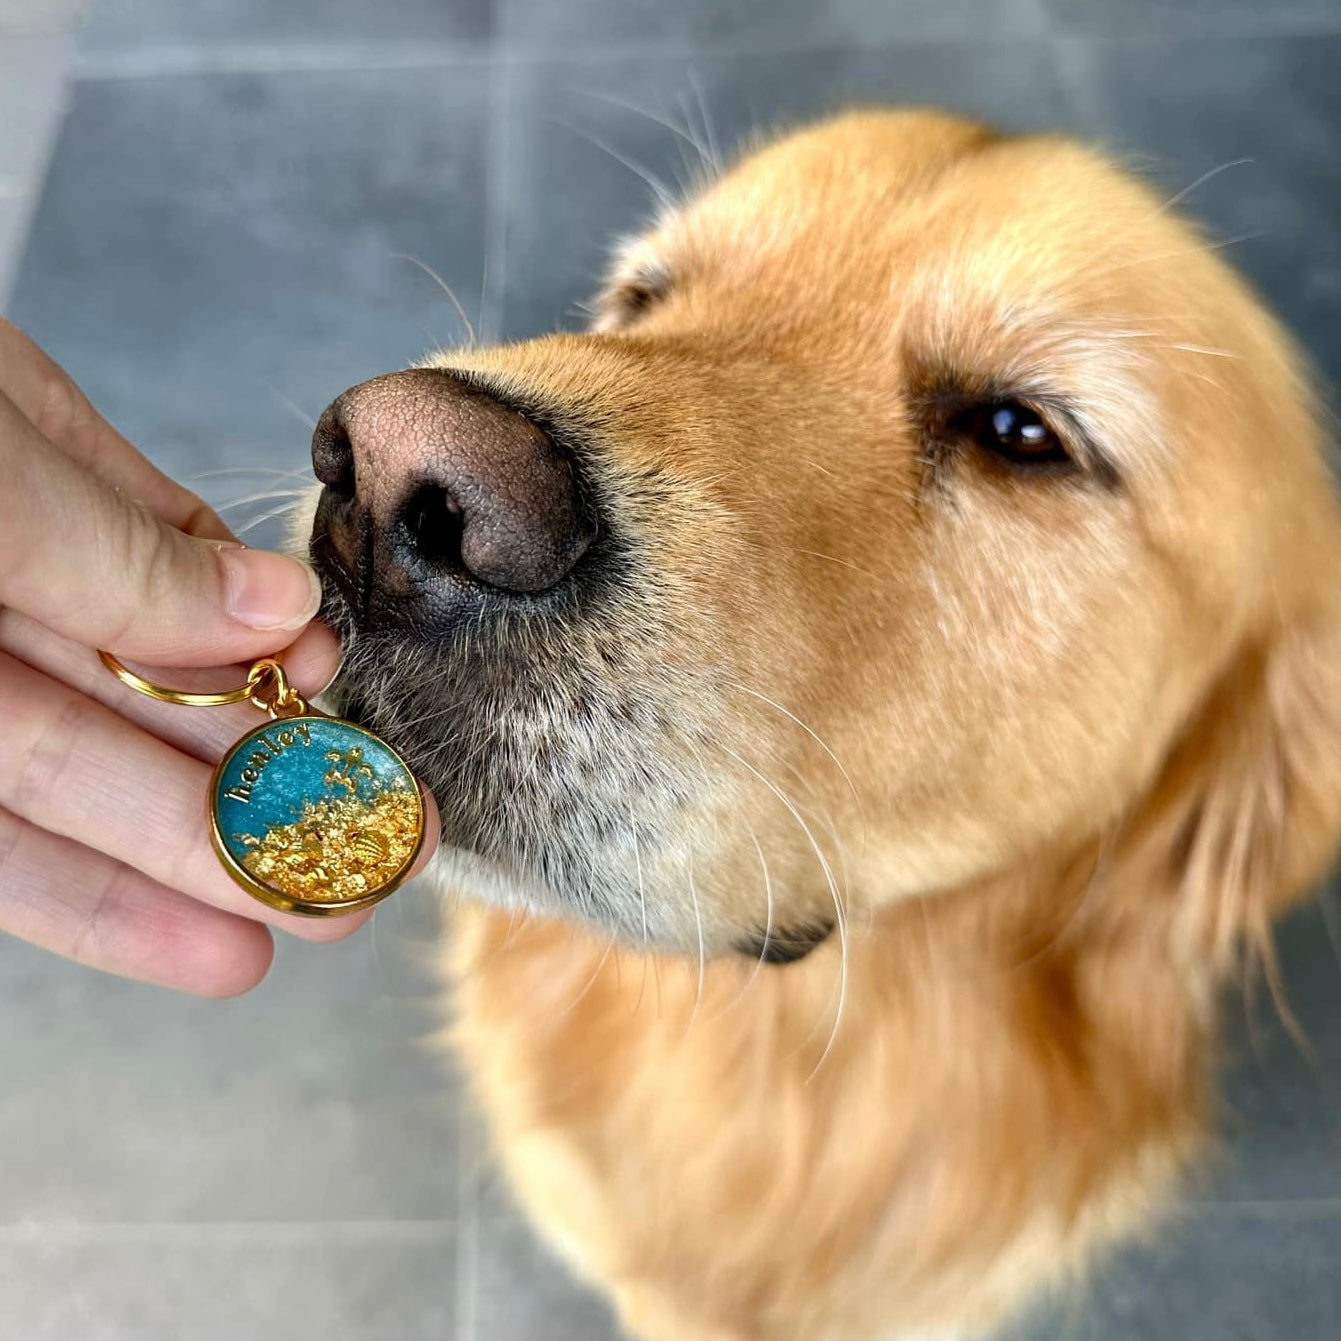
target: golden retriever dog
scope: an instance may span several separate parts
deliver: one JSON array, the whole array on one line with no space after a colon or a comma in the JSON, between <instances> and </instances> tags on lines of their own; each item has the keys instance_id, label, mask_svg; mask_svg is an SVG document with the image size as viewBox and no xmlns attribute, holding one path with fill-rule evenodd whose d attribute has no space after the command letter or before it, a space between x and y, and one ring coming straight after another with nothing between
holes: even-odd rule
<instances>
[{"instance_id":1,"label":"golden retriever dog","mask_svg":"<svg viewBox=\"0 0 1341 1341\"><path fill-rule=\"evenodd\" d=\"M1299 358L1253 294L1160 198L1088 149L1055 137L1012 138L946 114L852 113L758 149L622 249L589 332L443 353L345 392L323 415L313 442L321 490L311 544L348 657L334 700L402 747L439 801L446 844L435 877L461 899L448 947L458 1046L513 1187L541 1232L642 1341L880 1341L978 1336L1152 1214L1207 1143L1219 984L1249 958L1269 960L1269 921L1326 869L1341 825L1341 522Z\"/></svg>"}]
</instances>

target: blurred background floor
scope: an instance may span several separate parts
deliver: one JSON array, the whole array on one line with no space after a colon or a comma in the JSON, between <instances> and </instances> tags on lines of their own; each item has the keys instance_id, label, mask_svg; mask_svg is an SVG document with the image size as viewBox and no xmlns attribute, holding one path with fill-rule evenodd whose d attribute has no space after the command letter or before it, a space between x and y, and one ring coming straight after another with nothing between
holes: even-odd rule
<instances>
[{"instance_id":1,"label":"blurred background floor","mask_svg":"<svg viewBox=\"0 0 1341 1341\"><path fill-rule=\"evenodd\" d=\"M456 312L422 264L449 283L486 339L573 325L609 242L648 214L646 172L672 183L691 170L693 137L720 143L856 101L937 102L1024 127L1092 134L1174 193L1199 182L1187 199L1302 336L1331 385L1341 371L1341 0L739 0L212 0L0 0L0 303L68 366L114 423L264 543L305 472L311 419L344 386L462 337ZM301 1341L601 1341L614 1335L605 1313L539 1250L492 1180L452 1076L433 1059L435 910L426 891L409 889L381 909L372 932L335 947L284 944L268 982L245 1000L209 1005L83 972L14 942L0 943L0 1336L35 1341ZM1015 1341L1333 1341L1341 1331L1341 915L1334 901L1304 910L1283 932L1285 980L1315 1052L1306 1057L1283 1034L1268 1003L1230 1002L1223 1155L1156 1239L1108 1264L1083 1298L1047 1307L1016 1328Z\"/></svg>"}]
</instances>

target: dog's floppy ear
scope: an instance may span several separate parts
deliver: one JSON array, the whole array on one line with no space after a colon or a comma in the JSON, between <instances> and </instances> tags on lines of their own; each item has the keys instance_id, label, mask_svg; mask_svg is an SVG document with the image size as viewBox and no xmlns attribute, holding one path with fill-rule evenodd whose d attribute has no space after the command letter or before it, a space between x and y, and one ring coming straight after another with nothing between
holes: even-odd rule
<instances>
[{"instance_id":1,"label":"dog's floppy ear","mask_svg":"<svg viewBox=\"0 0 1341 1341\"><path fill-rule=\"evenodd\" d=\"M1231 961L1245 939L1262 949L1270 969L1269 928L1273 917L1323 875L1341 840L1341 572L1323 570L1335 593L1325 591L1274 629L1240 649L1167 762L1158 782L1129 831L1128 870L1147 894L1163 900L1184 951L1223 965Z\"/></svg>"}]
</instances>

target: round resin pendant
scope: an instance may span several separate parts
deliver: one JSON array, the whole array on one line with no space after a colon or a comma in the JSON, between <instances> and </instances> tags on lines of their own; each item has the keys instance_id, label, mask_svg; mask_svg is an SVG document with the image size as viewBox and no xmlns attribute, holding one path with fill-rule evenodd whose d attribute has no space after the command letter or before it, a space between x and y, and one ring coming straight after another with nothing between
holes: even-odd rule
<instances>
[{"instance_id":1,"label":"round resin pendant","mask_svg":"<svg viewBox=\"0 0 1341 1341\"><path fill-rule=\"evenodd\" d=\"M307 714L270 721L240 738L216 769L210 794L214 846L231 876L257 898L280 910L311 915L337 915L370 906L392 892L405 879L423 843L425 818L423 802L414 776L398 754L372 733L340 719Z\"/></svg>"}]
</instances>

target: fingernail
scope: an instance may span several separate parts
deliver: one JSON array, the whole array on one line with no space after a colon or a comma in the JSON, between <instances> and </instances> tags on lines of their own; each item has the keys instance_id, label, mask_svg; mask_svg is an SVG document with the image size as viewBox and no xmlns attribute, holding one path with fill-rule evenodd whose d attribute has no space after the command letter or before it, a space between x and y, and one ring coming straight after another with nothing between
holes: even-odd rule
<instances>
[{"instance_id":1,"label":"fingernail","mask_svg":"<svg viewBox=\"0 0 1341 1341\"><path fill-rule=\"evenodd\" d=\"M221 548L218 552L225 579L225 601L228 614L239 623L254 629L268 631L289 631L302 627L316 614L321 598L320 583L314 570L308 565L292 557L268 551L243 548Z\"/></svg>"}]
</instances>

